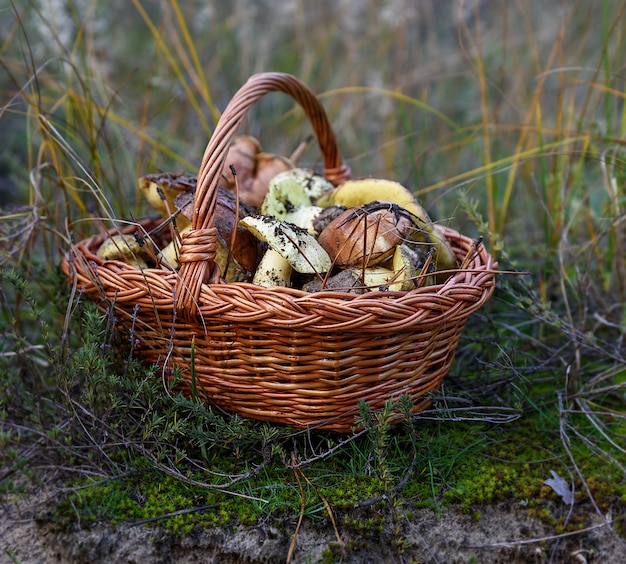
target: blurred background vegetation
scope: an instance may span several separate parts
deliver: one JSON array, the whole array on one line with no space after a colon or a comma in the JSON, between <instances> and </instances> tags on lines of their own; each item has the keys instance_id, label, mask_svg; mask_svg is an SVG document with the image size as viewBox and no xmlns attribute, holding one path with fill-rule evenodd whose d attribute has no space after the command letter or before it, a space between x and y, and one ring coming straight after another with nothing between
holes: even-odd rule
<instances>
[{"instance_id":1,"label":"blurred background vegetation","mask_svg":"<svg viewBox=\"0 0 626 564\"><path fill-rule=\"evenodd\" d=\"M623 46L623 4L617 1L496 3L483 0L428 2L317 2L314 7L299 1L173 2L51 2L12 2L2 10L2 88L5 101L0 124L3 148L0 158L3 202L31 202L32 185L27 176L35 169L42 182L59 173L69 176L82 166L90 172L118 217L139 210L134 178L149 171L182 169L194 172L219 114L237 88L253 73L268 70L288 71L302 79L321 97L337 132L342 152L356 175L391 177L411 187L441 221L465 227L458 207L461 193L479 201L491 230L501 236L518 259L536 267L537 252L550 258L559 251L602 262L602 290L613 289L619 269L593 242L613 234L612 223L622 210L609 181L618 161L624 130L621 50ZM302 115L287 97L278 95L263 100L252 112L246 130L260 139L267 149L286 155L308 134ZM68 218L94 204L77 186L61 182L60 191L69 196ZM67 153L60 140L65 140L75 154L73 167L61 171L40 166L54 161L47 152ZM42 190L42 197L59 199L60 190ZM314 165L317 155L312 147L306 164Z\"/></svg>"},{"instance_id":2,"label":"blurred background vegetation","mask_svg":"<svg viewBox=\"0 0 626 564\"><path fill-rule=\"evenodd\" d=\"M57 267L70 242L97 231L97 218L140 216L145 211L136 190L136 177L149 172L179 170L194 173L220 114L235 91L253 73L272 70L293 73L318 93L334 126L341 149L354 175L396 179L411 189L439 221L472 236L482 234L503 270L529 272L524 276L500 275L498 292L490 305L469 325L447 385L457 394L469 394L469 404L548 409L560 402L561 416L583 416L582 441L592 442L623 471L625 403L626 193L625 187L626 3L622 0L555 1L411 0L280 0L187 1L5 0L0 9L0 258L2 266L2 377L5 444L15 441L17 430L6 422L22 404L21 420L46 417L37 400L16 400L19 391L55 388L67 355L78 306L68 298ZM242 130L259 138L266 150L288 155L310 132L302 113L287 96L275 94L257 103ZM299 161L305 166L318 167L318 154L313 143ZM559 434L559 423L553 420L552 432Z\"/></svg>"}]
</instances>

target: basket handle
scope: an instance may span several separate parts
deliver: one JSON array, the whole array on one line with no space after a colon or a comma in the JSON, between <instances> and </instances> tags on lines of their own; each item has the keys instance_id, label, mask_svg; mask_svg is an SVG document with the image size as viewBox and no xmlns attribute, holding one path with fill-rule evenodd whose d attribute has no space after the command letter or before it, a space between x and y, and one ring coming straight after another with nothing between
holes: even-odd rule
<instances>
[{"instance_id":1,"label":"basket handle","mask_svg":"<svg viewBox=\"0 0 626 564\"><path fill-rule=\"evenodd\" d=\"M194 210L191 229L182 234L180 253L180 266L175 298L177 311L186 320L193 320L198 312L198 301L203 282L217 282L217 270L214 261L217 244L217 233L213 223L219 185L229 147L243 119L254 103L267 93L278 91L291 95L304 110L311 124L322 154L324 165L324 176L335 186L350 178L350 169L344 162L338 150L335 135L324 109L314 94L303 82L289 74L272 72L253 75L235 94L225 109L205 150L199 172L194 200Z\"/></svg>"}]
</instances>

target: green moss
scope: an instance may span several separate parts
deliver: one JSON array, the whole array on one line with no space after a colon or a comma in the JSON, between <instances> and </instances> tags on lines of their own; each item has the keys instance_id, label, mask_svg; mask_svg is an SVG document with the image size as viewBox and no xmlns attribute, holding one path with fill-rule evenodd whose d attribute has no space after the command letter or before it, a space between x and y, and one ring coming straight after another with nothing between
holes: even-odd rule
<instances>
[{"instance_id":1,"label":"green moss","mask_svg":"<svg viewBox=\"0 0 626 564\"><path fill-rule=\"evenodd\" d=\"M104 317L92 308L86 308L82 345L75 350L66 377L84 379L81 400L109 426L109 432L125 432L126 444L151 445L146 452L108 445L105 459L98 450L86 453L94 462L111 464L112 475L121 468L121 477L103 482L90 479L75 483L76 489L58 506L56 524L61 527L107 520L116 523L152 523L185 536L196 526L211 527L253 526L262 519L288 516L291 520L303 512L306 519L329 522L328 511L348 529L370 537L380 534L387 524L394 530L400 519L413 519L415 510L427 507L438 511L451 504L480 521L485 505L504 501L516 503L555 528L567 530L580 525L576 514L567 521L562 520L562 500L545 482L552 470L572 476L570 454L584 471L586 483L576 482L577 507L585 504L588 490L602 511L613 511L622 520L626 486L618 467L626 456L613 448L585 417L574 415L569 423L594 441L594 452L582 441L571 441L568 454L558 433L559 415L555 408L532 408L511 425L494 425L473 421L449 423L408 421L403 425L390 426L391 418L408 410L405 399L389 403L378 413L363 406L361 415L370 432L350 441L324 434L296 437L283 428L213 412L210 406L175 395L163 395L161 382L139 365L128 364L126 379L115 375L116 361L97 343L105 338ZM290 467L295 452L306 452L314 444L317 453L327 451L333 455L304 460L297 471ZM79 434L63 434L53 424L46 434L49 441L68 441L68 447L83 440ZM7 435L4 458L19 468L18 452ZM624 434L624 423L620 417L608 422L615 436ZM608 464L596 451L607 447L618 464ZM103 428L91 432L107 444ZM533 396L543 392L545 381L532 390ZM213 488L196 485L216 480ZM232 486L222 489L232 479Z\"/></svg>"},{"instance_id":2,"label":"green moss","mask_svg":"<svg viewBox=\"0 0 626 564\"><path fill-rule=\"evenodd\" d=\"M517 469L505 463L494 465L480 463L469 468L461 469L466 476L458 481L456 487L445 492L444 497L446 501L455 501L459 503L462 510L469 512L473 511L475 506L493 501L499 501L505 499L518 499L517 485L521 478Z\"/></svg>"},{"instance_id":3,"label":"green moss","mask_svg":"<svg viewBox=\"0 0 626 564\"><path fill-rule=\"evenodd\" d=\"M333 564L341 561L341 546L337 543L330 543L327 548L322 551L321 556L321 562L324 564Z\"/></svg>"},{"instance_id":4,"label":"green moss","mask_svg":"<svg viewBox=\"0 0 626 564\"><path fill-rule=\"evenodd\" d=\"M308 465L302 469L310 483L298 479L280 458L274 458L262 473L231 488L242 496L200 488L158 471L145 461L136 460L142 471L104 483L87 480L57 508L57 525L67 526L78 520L83 525L102 520L131 523L155 519L158 526L185 535L197 526L254 526L261 518L300 514L303 494L305 498L305 515L308 519L329 521L323 500L327 501L335 517L347 531L355 531L368 540L381 534L390 518L389 510L392 503L403 519L413 520L416 510L425 507L441 510L446 505L457 507L479 521L486 505L503 501L515 503L554 528L555 532L576 530L586 525L586 516L575 513L565 522L562 499L544 482L554 468L566 476L563 466L566 459L558 437L542 432L540 422L546 418L529 415L514 426L489 428L483 425L461 424L451 427L440 424L423 425L423 441L416 445L408 434L396 428L386 452L387 484L396 485L404 478L409 462L419 460L401 488L389 490L378 476L377 468L362 466L360 474L355 473L352 464L356 458L367 455L368 448L380 448L365 441L355 441L334 457ZM606 464L581 444L572 447L578 464L584 467L586 487L602 511L613 511L619 523L624 517L623 503L626 498L626 479L614 466ZM579 480L575 483L577 507L587 504L587 492ZM233 468L232 458L213 456L214 470ZM214 508L196 511L192 509L214 504ZM189 478L200 480L202 476L189 474Z\"/></svg>"},{"instance_id":5,"label":"green moss","mask_svg":"<svg viewBox=\"0 0 626 564\"><path fill-rule=\"evenodd\" d=\"M322 487L320 491L332 504L337 510L348 510L353 509L356 503L379 497L383 491L382 484L379 479L366 476L355 476L349 475L342 478L338 476L333 480L333 484Z\"/></svg>"}]
</instances>

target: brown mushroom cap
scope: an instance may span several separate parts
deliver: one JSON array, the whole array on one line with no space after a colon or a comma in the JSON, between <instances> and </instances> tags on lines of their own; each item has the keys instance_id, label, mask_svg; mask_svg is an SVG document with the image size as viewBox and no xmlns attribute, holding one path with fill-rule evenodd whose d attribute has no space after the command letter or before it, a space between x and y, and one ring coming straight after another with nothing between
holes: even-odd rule
<instances>
[{"instance_id":1,"label":"brown mushroom cap","mask_svg":"<svg viewBox=\"0 0 626 564\"><path fill-rule=\"evenodd\" d=\"M270 181L278 174L293 168L293 164L285 157L269 153L261 153L257 155L255 174L249 192L246 194L241 193L239 197L248 204L256 207L260 207L268 191Z\"/></svg>"},{"instance_id":2,"label":"brown mushroom cap","mask_svg":"<svg viewBox=\"0 0 626 564\"><path fill-rule=\"evenodd\" d=\"M314 230L318 233L320 233L335 219L340 215L345 212L347 208L344 206L336 205L332 205L323 209L315 218L312 225Z\"/></svg>"},{"instance_id":3,"label":"brown mushroom cap","mask_svg":"<svg viewBox=\"0 0 626 564\"><path fill-rule=\"evenodd\" d=\"M238 185L240 201L257 208L261 205L268 189L269 181L278 173L291 169L294 165L289 159L276 155L262 152L261 145L253 136L242 136L236 138L228 149L224 170L222 172L222 184L233 193ZM231 170L231 166L235 168L236 180Z\"/></svg>"},{"instance_id":4,"label":"brown mushroom cap","mask_svg":"<svg viewBox=\"0 0 626 564\"><path fill-rule=\"evenodd\" d=\"M222 178L225 185L229 190L234 191L235 187L235 179L230 166L234 167L236 173L240 191L240 195L250 190L256 167L256 157L261 151L261 146L258 140L250 136L240 136L235 139L229 148L227 154L225 167L222 173Z\"/></svg>"},{"instance_id":5,"label":"brown mushroom cap","mask_svg":"<svg viewBox=\"0 0 626 564\"><path fill-rule=\"evenodd\" d=\"M360 266L373 266L383 261L393 254L396 246L409 238L415 227L408 213L399 213L403 209L396 205L386 202L375 202L346 210L327 225L319 235L319 243L334 260L335 265L339 267Z\"/></svg>"},{"instance_id":6,"label":"brown mushroom cap","mask_svg":"<svg viewBox=\"0 0 626 564\"><path fill-rule=\"evenodd\" d=\"M239 206L239 213L237 218L237 208L236 195L224 188L219 186L214 218L214 224L226 245L230 246L233 231L236 225L236 235L234 248L231 249L232 255L237 262L250 273L254 273L257 265L263 254L263 249L258 239L246 229L238 224L240 220L255 213L251 207L240 201ZM191 221L194 209L193 194L183 194L174 201L181 210L181 214Z\"/></svg>"}]
</instances>

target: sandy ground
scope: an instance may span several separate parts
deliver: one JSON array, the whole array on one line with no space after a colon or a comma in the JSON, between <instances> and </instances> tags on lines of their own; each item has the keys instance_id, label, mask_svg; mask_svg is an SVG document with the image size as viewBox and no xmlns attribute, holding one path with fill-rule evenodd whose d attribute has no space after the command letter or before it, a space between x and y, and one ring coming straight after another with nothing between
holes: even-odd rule
<instances>
[{"instance_id":1,"label":"sandy ground","mask_svg":"<svg viewBox=\"0 0 626 564\"><path fill-rule=\"evenodd\" d=\"M60 533L52 532L48 518L51 506L43 493L38 497L4 501L0 509L0 562L31 564L64 563L193 563L262 563L285 562L295 529L295 522L273 523L262 526L228 529L195 529L189 536L181 537L157 527L120 525L116 527L100 524L92 528ZM558 539L538 540L554 534L548 526L529 515L526 509L518 505L503 503L479 508L482 516L477 522L471 516L448 509L441 516L430 510L415 510L410 521L404 519L400 524L405 547L400 555L394 548L390 532L375 533L362 531L356 534L339 526L339 532L346 549L346 556L334 560L349 563L421 562L464 563L469 561L499 563L556 562L600 562L613 563L626 561L626 543L612 532L599 515L585 531ZM337 542L333 528L305 521L297 535L293 562L323 562L323 551Z\"/></svg>"}]
</instances>

